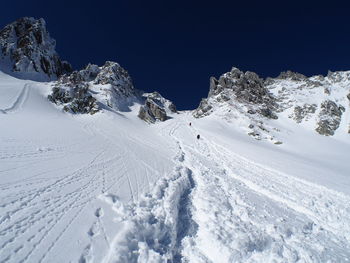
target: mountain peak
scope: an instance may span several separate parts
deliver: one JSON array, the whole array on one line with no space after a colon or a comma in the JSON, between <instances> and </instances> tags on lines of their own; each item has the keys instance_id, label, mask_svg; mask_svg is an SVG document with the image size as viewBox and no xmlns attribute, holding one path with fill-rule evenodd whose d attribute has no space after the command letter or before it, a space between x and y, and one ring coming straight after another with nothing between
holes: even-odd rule
<instances>
[{"instance_id":1,"label":"mountain peak","mask_svg":"<svg viewBox=\"0 0 350 263\"><path fill-rule=\"evenodd\" d=\"M5 72L20 78L45 81L55 79L64 74L72 71L71 65L67 62L61 60L55 49L56 45L56 41L50 37L49 33L46 28L46 23L43 18L37 19L30 17L23 17L4 27L0 32L0 69Z\"/></svg>"},{"instance_id":2,"label":"mountain peak","mask_svg":"<svg viewBox=\"0 0 350 263\"><path fill-rule=\"evenodd\" d=\"M221 75L218 79L211 77L208 97L203 99L197 109L193 111L193 117L200 118L213 114L220 116L229 121L236 120L248 134L257 139L265 138L279 144L280 142L275 139L281 123L276 119L290 119L295 121L297 126L302 126L307 129L312 129L321 135L330 136L338 134L350 133L347 118L344 112L348 112L348 108L350 97L349 85L350 81L350 71L329 72L326 77L320 75L308 77L302 74L290 71L282 72L278 77L263 79L253 72L243 72L234 66L230 71Z\"/></svg>"}]
</instances>

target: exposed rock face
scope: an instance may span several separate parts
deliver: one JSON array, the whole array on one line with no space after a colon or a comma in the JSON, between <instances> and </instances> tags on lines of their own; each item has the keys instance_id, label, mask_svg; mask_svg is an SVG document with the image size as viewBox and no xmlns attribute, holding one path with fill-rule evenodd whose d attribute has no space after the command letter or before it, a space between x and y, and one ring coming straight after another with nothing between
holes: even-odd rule
<instances>
[{"instance_id":1,"label":"exposed rock face","mask_svg":"<svg viewBox=\"0 0 350 263\"><path fill-rule=\"evenodd\" d=\"M302 106L296 106L294 109L293 115L291 116L297 123L301 123L303 120L309 116L310 116L316 112L317 106L316 104L305 104Z\"/></svg>"},{"instance_id":2,"label":"exposed rock face","mask_svg":"<svg viewBox=\"0 0 350 263\"><path fill-rule=\"evenodd\" d=\"M92 81L96 78L98 73L100 72L100 68L96 65L92 64L88 64L85 69L83 69L79 71L74 71L70 74L67 74L60 77L58 81L61 84L65 84L71 86L84 82L88 82Z\"/></svg>"},{"instance_id":3,"label":"exposed rock face","mask_svg":"<svg viewBox=\"0 0 350 263\"><path fill-rule=\"evenodd\" d=\"M299 124L307 128L313 127L316 132L322 135L328 136L332 136L339 127L341 122L343 112L347 110L343 105L349 105L347 98L346 98L349 91L350 77L350 72L328 72L328 76L324 77L319 75L308 78L299 77L297 81L292 78L282 79L274 79L267 87L275 92L279 105L280 113L287 112L289 117L296 121Z\"/></svg>"},{"instance_id":4,"label":"exposed rock face","mask_svg":"<svg viewBox=\"0 0 350 263\"><path fill-rule=\"evenodd\" d=\"M123 111L127 111L129 106L140 99L141 91L134 89L131 78L125 69L122 68L118 63L107 61L101 68L96 65L90 64L83 70L73 72L69 75L64 75L60 77L48 98L54 103L64 105L63 109L70 112L77 113L89 113L93 114L103 107L109 107L116 110Z\"/></svg>"},{"instance_id":5,"label":"exposed rock face","mask_svg":"<svg viewBox=\"0 0 350 263\"><path fill-rule=\"evenodd\" d=\"M11 74L12 73L16 76L36 80L52 80L66 73L70 73L72 69L69 63L60 59L55 49L56 42L50 36L46 28L45 20L24 17L6 26L0 32L0 57L1 69L7 73Z\"/></svg>"},{"instance_id":6,"label":"exposed rock face","mask_svg":"<svg viewBox=\"0 0 350 263\"><path fill-rule=\"evenodd\" d=\"M142 96L145 98L145 102L143 106L141 106L139 112L138 117L145 121L149 123L154 123L157 121L164 121L168 119L168 114L177 112L176 107L172 102L168 100L163 97L157 92L152 92L154 93L146 93Z\"/></svg>"},{"instance_id":7,"label":"exposed rock face","mask_svg":"<svg viewBox=\"0 0 350 263\"><path fill-rule=\"evenodd\" d=\"M281 79L289 79L295 81L299 81L307 79L308 78L304 75L296 72L289 71L289 70L285 72L281 72L279 76L276 78Z\"/></svg>"},{"instance_id":8,"label":"exposed rock face","mask_svg":"<svg viewBox=\"0 0 350 263\"><path fill-rule=\"evenodd\" d=\"M177 110L175 104L171 101L164 98L160 93L156 92L151 92L153 93L145 93L144 92L143 97L145 97L149 100L154 102L156 104L163 108L167 111L169 111L173 113L177 113Z\"/></svg>"},{"instance_id":9,"label":"exposed rock face","mask_svg":"<svg viewBox=\"0 0 350 263\"><path fill-rule=\"evenodd\" d=\"M266 88L264 87L262 78L261 80L258 75L252 72L247 71L245 73L234 67L230 72L223 75L217 81L215 78L211 78L211 89L209 92L209 96L213 95L217 95L224 90L232 90L237 100L244 102L257 104L270 103L273 99Z\"/></svg>"},{"instance_id":10,"label":"exposed rock face","mask_svg":"<svg viewBox=\"0 0 350 263\"><path fill-rule=\"evenodd\" d=\"M198 108L193 112L193 116L197 118L203 117L208 115L210 114L213 107L209 104L208 99L202 99L200 103Z\"/></svg>"},{"instance_id":11,"label":"exposed rock face","mask_svg":"<svg viewBox=\"0 0 350 263\"><path fill-rule=\"evenodd\" d=\"M242 127L249 135L258 140L267 139L275 143L275 139L270 132L270 128L264 124L264 120L277 119L277 102L275 98L266 87L263 79L253 72L243 72L233 66L231 71L222 75L217 79L213 77L210 78L210 90L207 98L201 100L199 107L192 113L194 117L199 118L214 114L218 115L230 122L234 122L246 127Z\"/></svg>"},{"instance_id":12,"label":"exposed rock face","mask_svg":"<svg viewBox=\"0 0 350 263\"><path fill-rule=\"evenodd\" d=\"M269 118L276 119L277 115L274 113L276 105L275 99L264 85L263 80L255 73L247 71L245 73L236 68L232 68L231 72L223 74L218 80L213 77L210 78L210 88L208 98L202 100L198 108L194 111L193 115L198 118L209 115L213 107L213 104L222 103L230 101L234 101L238 103L250 106L249 113L252 114L258 113L263 116Z\"/></svg>"},{"instance_id":13,"label":"exposed rock face","mask_svg":"<svg viewBox=\"0 0 350 263\"><path fill-rule=\"evenodd\" d=\"M335 83L343 82L349 80L350 76L350 71L343 72L341 71L331 72L333 71L328 71L327 78L330 82Z\"/></svg>"},{"instance_id":14,"label":"exposed rock face","mask_svg":"<svg viewBox=\"0 0 350 263\"><path fill-rule=\"evenodd\" d=\"M97 75L93 82L96 86L98 84L103 86L101 87L104 92L105 98L106 96L107 106L120 111L130 111L129 107L133 105L136 102L141 102L141 96L143 92L134 88L131 77L129 76L128 72L117 63L108 61L100 68L100 71Z\"/></svg>"},{"instance_id":15,"label":"exposed rock face","mask_svg":"<svg viewBox=\"0 0 350 263\"><path fill-rule=\"evenodd\" d=\"M218 79L211 77L208 97L201 100L199 107L192 113L194 117L199 118L214 114L216 116L234 124L234 126L243 130L249 135L258 140L268 140L276 144L283 143L276 139L283 128L288 133L297 127L284 119L290 118L298 125L313 132L328 136L334 135L336 130L342 125L342 113L350 110L350 71L329 72L326 77L320 75L309 77L291 71L283 72L276 78L261 79L257 74L250 72L243 72L236 68L232 68L231 72L225 73ZM350 128L346 127L347 130L350 134Z\"/></svg>"},{"instance_id":16,"label":"exposed rock face","mask_svg":"<svg viewBox=\"0 0 350 263\"><path fill-rule=\"evenodd\" d=\"M54 85L52 92L48 97L48 99L58 105L62 105L65 111L73 113L86 113L93 114L102 109L109 109L123 112L130 111L130 107L136 103L141 104L138 116L145 121L151 123L158 121L164 121L168 119L168 115L177 112L176 107L172 102L164 98L157 92L149 93L145 93L134 88L131 77L125 69L115 62L107 61L104 65L100 67L96 65L90 64L80 71L75 71L68 75L62 75Z\"/></svg>"},{"instance_id":17,"label":"exposed rock face","mask_svg":"<svg viewBox=\"0 0 350 263\"><path fill-rule=\"evenodd\" d=\"M153 123L157 121L155 120L163 121L167 120L167 116L165 110L160 107L150 99L147 99L144 106L141 106L139 112L138 117L147 122Z\"/></svg>"},{"instance_id":18,"label":"exposed rock face","mask_svg":"<svg viewBox=\"0 0 350 263\"><path fill-rule=\"evenodd\" d=\"M75 88L67 90L68 89L63 89L59 87L54 87L51 94L48 97L49 100L56 104L64 104L63 110L73 113L88 113L92 114L96 113L99 109L98 105L96 103L96 99L89 93L87 85L78 85Z\"/></svg>"},{"instance_id":19,"label":"exposed rock face","mask_svg":"<svg viewBox=\"0 0 350 263\"><path fill-rule=\"evenodd\" d=\"M328 100L324 101L321 105L321 110L319 114L319 121L317 124L316 130L319 134L327 136L334 135L334 131L339 127L341 120L342 113L346 110L345 109L342 105L338 106L335 102Z\"/></svg>"}]
</instances>

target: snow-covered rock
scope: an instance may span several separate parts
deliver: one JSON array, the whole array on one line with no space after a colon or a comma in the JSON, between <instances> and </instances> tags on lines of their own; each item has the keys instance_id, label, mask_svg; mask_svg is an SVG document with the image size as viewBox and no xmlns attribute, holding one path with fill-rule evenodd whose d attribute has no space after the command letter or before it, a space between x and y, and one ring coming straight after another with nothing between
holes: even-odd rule
<instances>
[{"instance_id":1,"label":"snow-covered rock","mask_svg":"<svg viewBox=\"0 0 350 263\"><path fill-rule=\"evenodd\" d=\"M245 73L236 68L232 68L231 72L225 73L217 80L213 77L210 80L210 88L208 98L201 101L199 108L194 111L194 117L201 117L207 115L214 109L216 105L224 105L234 101L237 107L246 108L246 112L250 114L258 114L268 118L275 119L278 117L274 113L276 105L275 99L264 85L263 80L255 73L247 71Z\"/></svg>"},{"instance_id":2,"label":"snow-covered rock","mask_svg":"<svg viewBox=\"0 0 350 263\"><path fill-rule=\"evenodd\" d=\"M131 77L125 69L115 62L107 61L104 65L100 67L94 64L90 64L80 71L75 71L68 75L61 76L53 85L52 92L47 98L56 104L61 105L65 111L73 113L88 113L93 114L102 109L124 112L129 112L134 104L139 104L140 108L138 116L143 120L149 123L153 123L157 121L164 121L168 119L170 114L177 112L174 104L170 101L161 96L158 92L146 93L140 90L134 88Z\"/></svg>"},{"instance_id":3,"label":"snow-covered rock","mask_svg":"<svg viewBox=\"0 0 350 263\"><path fill-rule=\"evenodd\" d=\"M279 111L278 115L287 117L297 122L300 128L311 129L322 135L330 136L331 135L348 133L349 121L348 116L350 108L347 96L350 90L350 71L342 72L329 72L326 77L319 75L318 76L306 77L298 73L294 73L284 74L284 78L279 77L275 79L270 79L266 86L274 95L277 99L279 107Z\"/></svg>"},{"instance_id":4,"label":"snow-covered rock","mask_svg":"<svg viewBox=\"0 0 350 263\"><path fill-rule=\"evenodd\" d=\"M55 84L51 94L48 96L49 100L55 103L64 105L64 110L76 113L94 113L102 108L109 108L120 111L129 111L129 106L133 105L135 102L139 102L142 92L134 89L131 78L126 70L122 68L119 64L115 62L107 61L103 66L99 67L96 65L91 64L87 65L85 69L73 72L69 75L62 75Z\"/></svg>"},{"instance_id":5,"label":"snow-covered rock","mask_svg":"<svg viewBox=\"0 0 350 263\"><path fill-rule=\"evenodd\" d=\"M64 105L63 110L68 112L75 113L88 113L93 114L100 110L95 98L93 97L89 91L87 83L82 83L77 85L73 88L62 88L56 85L52 90L52 94L48 95L48 99L52 102L56 104L60 104Z\"/></svg>"},{"instance_id":6,"label":"snow-covered rock","mask_svg":"<svg viewBox=\"0 0 350 263\"><path fill-rule=\"evenodd\" d=\"M37 19L29 17L24 17L4 27L0 32L0 70L20 78L44 81L57 79L60 76L73 70L71 66L67 61L62 61L55 50L56 43L54 39L51 38L46 28L46 24L43 18Z\"/></svg>"},{"instance_id":7,"label":"snow-covered rock","mask_svg":"<svg viewBox=\"0 0 350 263\"><path fill-rule=\"evenodd\" d=\"M324 135L328 136L330 135L334 135L334 131L339 127L341 120L342 113L346 110L345 109L342 105L339 106L334 102L330 100L325 100L321 105L321 110L319 114L319 121L317 125L316 131L321 134Z\"/></svg>"},{"instance_id":8,"label":"snow-covered rock","mask_svg":"<svg viewBox=\"0 0 350 263\"><path fill-rule=\"evenodd\" d=\"M311 129L322 135L334 135L338 128L340 133L349 132L349 122L348 118L349 106L350 72L329 72L326 77L320 75L309 77L291 71L283 72L276 78L261 79L258 75L252 72L243 72L236 68L232 68L231 72L223 74L218 80L213 77L210 78L210 88L208 97L202 100L198 108L193 111L193 116L199 118L213 114L220 116L230 122L234 122L248 134L257 139L268 139L280 145L277 139L281 125L288 129L286 119L292 119L300 128Z\"/></svg>"},{"instance_id":9,"label":"snow-covered rock","mask_svg":"<svg viewBox=\"0 0 350 263\"><path fill-rule=\"evenodd\" d=\"M230 121L236 120L241 126L245 127L247 133L257 139L267 138L274 141L274 138L267 132L270 128L266 128L264 123L267 120L278 118L276 114L278 107L276 99L267 88L263 80L255 73L247 71L243 72L233 66L231 71L222 75L218 80L213 77L210 78L210 88L208 97L202 100L198 108L193 111L193 117L200 118L214 113Z\"/></svg>"},{"instance_id":10,"label":"snow-covered rock","mask_svg":"<svg viewBox=\"0 0 350 263\"><path fill-rule=\"evenodd\" d=\"M231 103L213 104L213 110L207 117L194 119L189 111L172 114L168 107L163 108L171 118L156 125L145 125L137 116L141 103L133 106L130 112L117 112L111 108L92 116L64 114L46 99L52 84L21 80L0 72L0 166L1 170L0 197L0 262L136 262L141 263L160 262L346 262L350 257L350 186L348 154L350 150L349 135L339 136L348 123L348 90L334 84L312 88L297 88L302 82L294 83L295 87L285 87L285 98L279 97L278 120L262 117L258 119L259 114L239 113L245 104ZM67 97L63 91L72 91L80 83L77 96L81 90L92 96L101 107L106 106L103 89L112 84L93 84L101 68L91 64L86 71L75 73L67 83L61 85L55 97L64 101ZM314 132L325 97L345 109L333 138L321 136ZM278 123L285 140L280 149L264 141L255 141L241 132L240 122L259 133L258 125L272 133ZM287 115L294 112L295 106L317 105L315 113L306 107L306 116L298 123ZM271 91L277 94L290 80L280 80ZM220 117L232 117L231 122L223 121ZM323 93L326 87L330 93ZM154 93L150 97L160 97Z\"/></svg>"},{"instance_id":11,"label":"snow-covered rock","mask_svg":"<svg viewBox=\"0 0 350 263\"><path fill-rule=\"evenodd\" d=\"M156 122L157 120L161 121L165 121L169 118L169 114L177 112L175 104L169 100L168 100L163 97L157 92L152 92L154 93L146 93L142 95L145 99L144 105L141 106L139 112L138 117L147 122L152 123Z\"/></svg>"}]
</instances>

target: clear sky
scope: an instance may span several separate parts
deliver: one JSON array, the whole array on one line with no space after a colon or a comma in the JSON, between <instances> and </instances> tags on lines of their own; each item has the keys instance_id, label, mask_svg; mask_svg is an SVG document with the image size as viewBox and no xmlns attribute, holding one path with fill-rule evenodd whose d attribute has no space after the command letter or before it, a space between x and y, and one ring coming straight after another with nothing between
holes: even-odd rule
<instances>
[{"instance_id":1,"label":"clear sky","mask_svg":"<svg viewBox=\"0 0 350 263\"><path fill-rule=\"evenodd\" d=\"M224 1L217 0L207 1L166 1L122 1L86 0L82 1L66 0L55 1L43 0L13 0L1 2L0 26L2 27L20 17L29 16L45 19L51 36L57 40L57 50L61 57L71 63L75 69L80 69L89 62L101 65L107 60L116 61L129 71L136 88L148 91L157 90L165 97L174 101L179 109L194 109L202 98L207 96L210 76L218 76L230 70L232 66L258 73L261 77L276 76L281 72L289 69L306 75L327 74L328 70L350 70L350 24L349 5L335 1Z\"/></svg>"}]
</instances>

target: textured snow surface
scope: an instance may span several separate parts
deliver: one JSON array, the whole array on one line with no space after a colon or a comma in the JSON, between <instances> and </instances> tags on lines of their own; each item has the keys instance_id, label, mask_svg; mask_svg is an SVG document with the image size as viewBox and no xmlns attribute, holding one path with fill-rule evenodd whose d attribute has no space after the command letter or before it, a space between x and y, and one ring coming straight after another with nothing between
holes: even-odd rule
<instances>
[{"instance_id":1,"label":"textured snow surface","mask_svg":"<svg viewBox=\"0 0 350 263\"><path fill-rule=\"evenodd\" d=\"M253 139L242 132L239 119L228 122L219 119L220 112L201 119L194 119L190 112L180 112L167 121L149 125L136 117L140 105L133 105L130 112L101 111L93 115L73 115L64 113L46 98L51 89L49 84L19 80L0 73L0 262L350 262L350 164L348 160L350 143L347 136L324 137L289 120L281 118L279 135L285 143L278 145ZM198 133L202 139L195 139Z\"/></svg>"}]
</instances>

